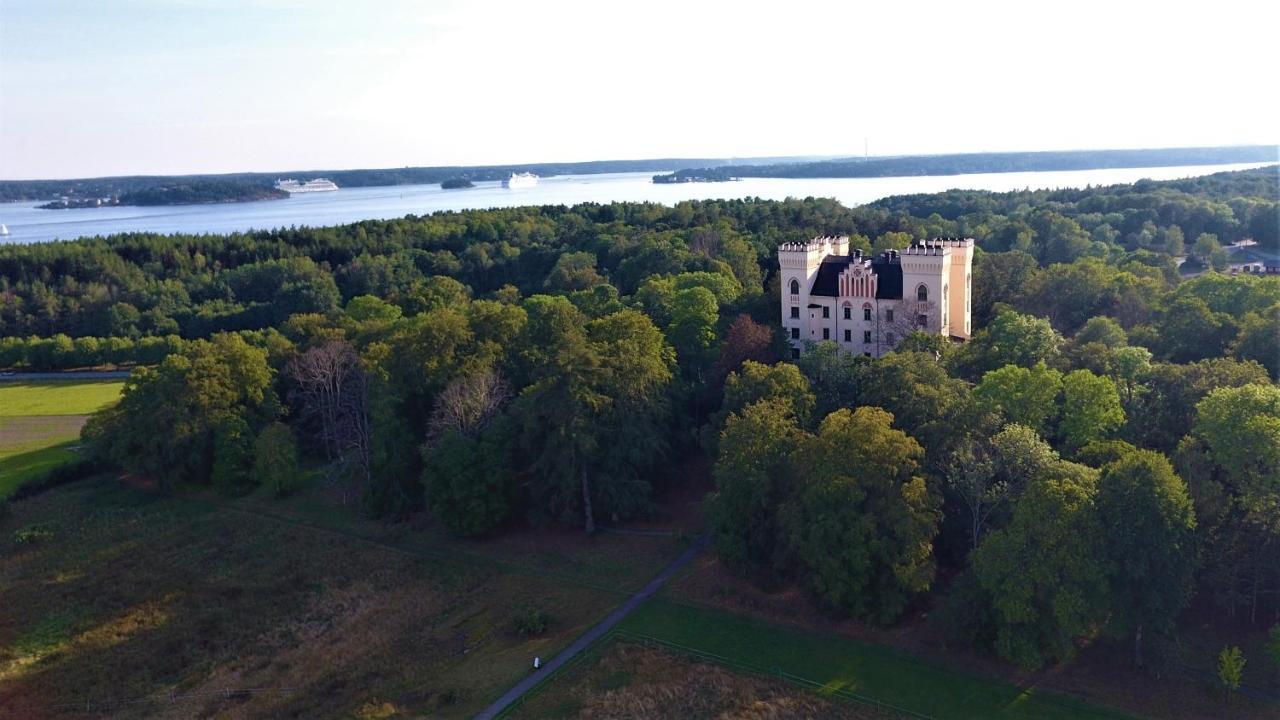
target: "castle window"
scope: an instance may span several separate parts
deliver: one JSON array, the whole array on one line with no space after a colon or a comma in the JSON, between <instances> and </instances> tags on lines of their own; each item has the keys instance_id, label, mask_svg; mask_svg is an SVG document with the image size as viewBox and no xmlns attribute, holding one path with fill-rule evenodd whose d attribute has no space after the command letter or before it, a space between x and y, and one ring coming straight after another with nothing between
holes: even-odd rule
<instances>
[{"instance_id":1,"label":"castle window","mask_svg":"<svg viewBox=\"0 0 1280 720\"><path fill-rule=\"evenodd\" d=\"M790 314L791 318L796 319L800 318L799 306L792 306L790 309Z\"/></svg>"},{"instance_id":2,"label":"castle window","mask_svg":"<svg viewBox=\"0 0 1280 720\"><path fill-rule=\"evenodd\" d=\"M851 330L845 328L844 333L844 342L851 342Z\"/></svg>"},{"instance_id":3,"label":"castle window","mask_svg":"<svg viewBox=\"0 0 1280 720\"><path fill-rule=\"evenodd\" d=\"M791 339L799 339L800 332L799 328L792 327L791 330Z\"/></svg>"},{"instance_id":4,"label":"castle window","mask_svg":"<svg viewBox=\"0 0 1280 720\"><path fill-rule=\"evenodd\" d=\"M822 315L824 319L830 317L829 311L829 307L824 306L822 309Z\"/></svg>"},{"instance_id":5,"label":"castle window","mask_svg":"<svg viewBox=\"0 0 1280 720\"><path fill-rule=\"evenodd\" d=\"M870 307L864 307L863 312L863 317L864 321L869 322L872 320L871 313L872 315L872 311Z\"/></svg>"},{"instance_id":6,"label":"castle window","mask_svg":"<svg viewBox=\"0 0 1280 720\"><path fill-rule=\"evenodd\" d=\"M829 328L823 328L823 340L829 340L830 338L830 332Z\"/></svg>"},{"instance_id":7,"label":"castle window","mask_svg":"<svg viewBox=\"0 0 1280 720\"><path fill-rule=\"evenodd\" d=\"M869 352L865 352L862 354L866 357L871 357L871 353Z\"/></svg>"},{"instance_id":8,"label":"castle window","mask_svg":"<svg viewBox=\"0 0 1280 720\"><path fill-rule=\"evenodd\" d=\"M928 318L926 314L917 314L917 325L922 328L927 326L928 322Z\"/></svg>"},{"instance_id":9,"label":"castle window","mask_svg":"<svg viewBox=\"0 0 1280 720\"><path fill-rule=\"evenodd\" d=\"M885 318L886 322L890 322L890 323L894 321L894 311L891 309L886 309L885 314Z\"/></svg>"},{"instance_id":10,"label":"castle window","mask_svg":"<svg viewBox=\"0 0 1280 720\"><path fill-rule=\"evenodd\" d=\"M798 280L792 279L790 283L790 293L793 295L798 295L800 291L799 286Z\"/></svg>"},{"instance_id":11,"label":"castle window","mask_svg":"<svg viewBox=\"0 0 1280 720\"><path fill-rule=\"evenodd\" d=\"M792 348L791 355L793 359L798 359L800 356L800 350L797 348Z\"/></svg>"},{"instance_id":12,"label":"castle window","mask_svg":"<svg viewBox=\"0 0 1280 720\"><path fill-rule=\"evenodd\" d=\"M871 344L871 331L863 331L863 344Z\"/></svg>"},{"instance_id":13,"label":"castle window","mask_svg":"<svg viewBox=\"0 0 1280 720\"><path fill-rule=\"evenodd\" d=\"M851 307L845 306L843 310L843 318L846 320L850 320L852 315L851 314Z\"/></svg>"},{"instance_id":14,"label":"castle window","mask_svg":"<svg viewBox=\"0 0 1280 720\"><path fill-rule=\"evenodd\" d=\"M916 294L917 296L917 301L922 302L928 302L928 291L927 287L923 284L918 286Z\"/></svg>"}]
</instances>

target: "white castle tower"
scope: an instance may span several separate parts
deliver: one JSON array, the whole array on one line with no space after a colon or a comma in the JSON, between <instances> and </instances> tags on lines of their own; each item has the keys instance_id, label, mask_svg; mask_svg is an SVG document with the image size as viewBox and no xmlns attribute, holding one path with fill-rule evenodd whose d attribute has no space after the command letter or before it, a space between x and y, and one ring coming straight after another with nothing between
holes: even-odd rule
<instances>
[{"instance_id":1,"label":"white castle tower","mask_svg":"<svg viewBox=\"0 0 1280 720\"><path fill-rule=\"evenodd\" d=\"M804 243L786 243L779 247L781 321L791 343L793 357L799 357L808 342L832 341L845 350L878 358L893 349L904 336L917 331L941 335L957 340L967 340L971 333L971 276L974 240L966 238L939 238L916 243L901 251L890 251L866 258L859 250L849 254L848 237L819 237Z\"/></svg>"}]
</instances>

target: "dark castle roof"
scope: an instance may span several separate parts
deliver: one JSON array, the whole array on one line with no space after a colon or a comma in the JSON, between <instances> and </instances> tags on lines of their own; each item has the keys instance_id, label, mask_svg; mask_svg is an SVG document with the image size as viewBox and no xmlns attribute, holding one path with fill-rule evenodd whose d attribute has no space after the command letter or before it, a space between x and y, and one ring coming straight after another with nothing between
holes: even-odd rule
<instances>
[{"instance_id":1,"label":"dark castle roof","mask_svg":"<svg viewBox=\"0 0 1280 720\"><path fill-rule=\"evenodd\" d=\"M876 299L901 299L903 282L900 260L896 251L890 251L872 258L872 269L878 279ZM850 256L829 256L823 259L810 292L811 296L839 297L838 277L852 262L860 262L864 259L856 249Z\"/></svg>"}]
</instances>

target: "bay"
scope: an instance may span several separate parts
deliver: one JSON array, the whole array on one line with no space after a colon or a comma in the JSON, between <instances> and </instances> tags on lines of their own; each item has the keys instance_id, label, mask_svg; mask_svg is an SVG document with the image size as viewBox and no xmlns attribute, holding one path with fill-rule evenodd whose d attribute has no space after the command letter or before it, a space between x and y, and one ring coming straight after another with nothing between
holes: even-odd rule
<instances>
[{"instance_id":1,"label":"bay","mask_svg":"<svg viewBox=\"0 0 1280 720\"><path fill-rule=\"evenodd\" d=\"M436 184L351 188L330 192L301 194L281 200L205 205L142 207L125 206L60 210L39 210L36 203L0 203L0 222L8 226L11 235L0 237L0 243L27 243L134 232L217 234L295 226L329 226L371 219L387 219L440 211L535 205L571 205L584 202L653 202L670 205L686 200L748 198L829 197L851 207L894 195L939 192L954 188L1002 191L1025 189L1070 188L1133 182L1145 178L1159 180L1198 176L1262 166L1268 163L1108 169L1077 171L1000 173L938 176L788 179L754 178L718 183L652 184L652 173L626 173L543 177L533 189L506 189L496 182L482 182L468 189L444 190Z\"/></svg>"}]
</instances>

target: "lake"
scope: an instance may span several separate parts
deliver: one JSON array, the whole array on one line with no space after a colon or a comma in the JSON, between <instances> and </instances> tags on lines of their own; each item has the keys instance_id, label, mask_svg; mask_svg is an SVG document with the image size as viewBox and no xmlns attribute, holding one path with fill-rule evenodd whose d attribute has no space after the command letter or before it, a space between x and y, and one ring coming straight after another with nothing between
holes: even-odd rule
<instances>
[{"instance_id":1,"label":"lake","mask_svg":"<svg viewBox=\"0 0 1280 720\"><path fill-rule=\"evenodd\" d=\"M788 179L754 178L722 183L652 184L652 173L630 173L556 176L541 179L535 188L506 190L497 182L482 182L469 189L443 190L437 184L355 188L296 195L288 199L226 204L147 207L124 206L61 210L38 210L35 203L0 203L0 223L8 225L11 235L0 238L0 243L25 243L129 232L188 233L223 233L294 226L324 226L448 210L621 201L672 204L685 200L756 197L781 200L790 197L831 197L850 207L894 195L938 192L954 188L1002 191L1127 183L1142 179L1173 179L1262 166L1269 163L1049 172L1031 172L909 177Z\"/></svg>"}]
</instances>

